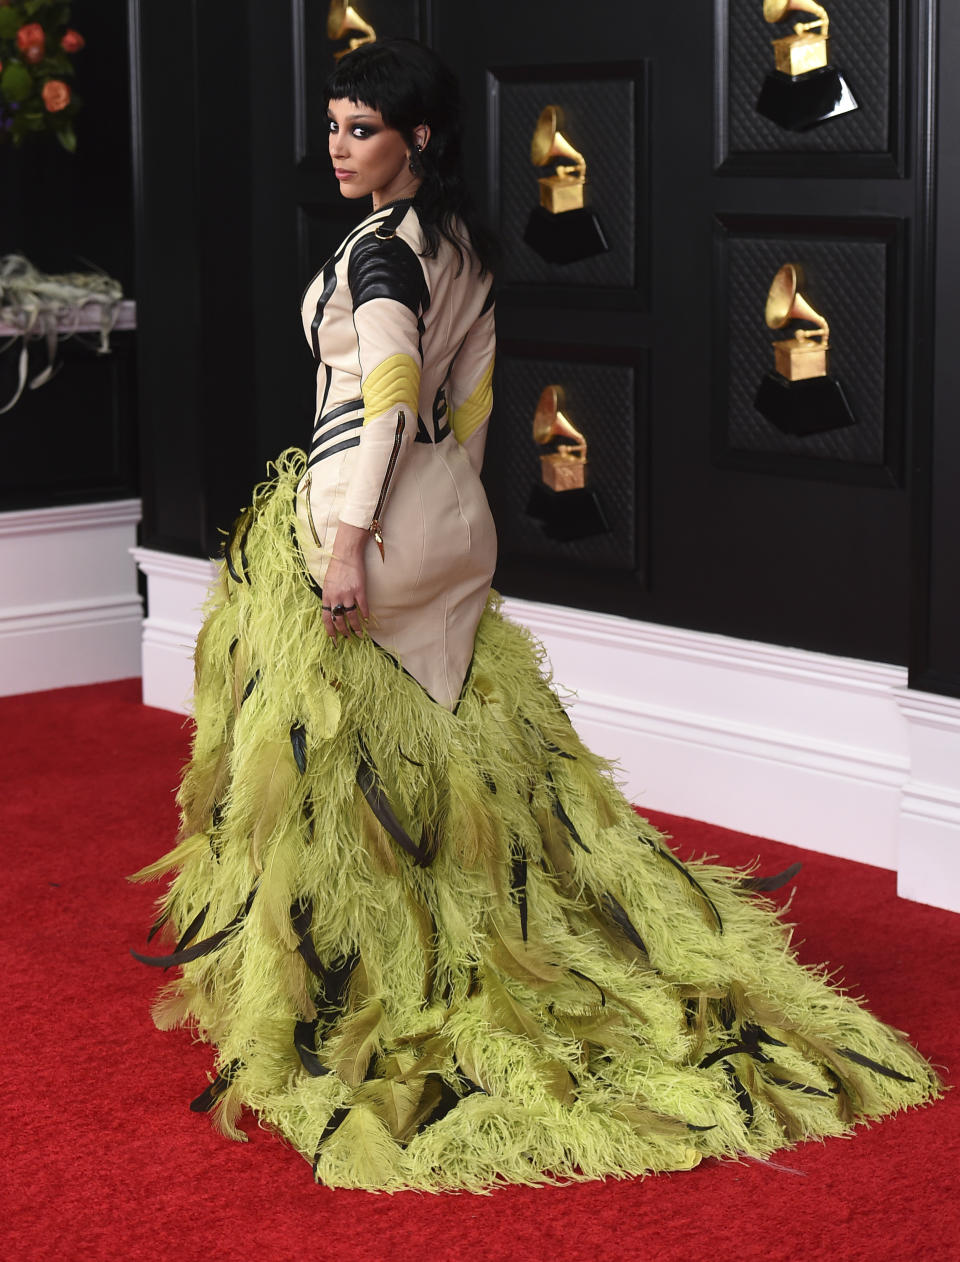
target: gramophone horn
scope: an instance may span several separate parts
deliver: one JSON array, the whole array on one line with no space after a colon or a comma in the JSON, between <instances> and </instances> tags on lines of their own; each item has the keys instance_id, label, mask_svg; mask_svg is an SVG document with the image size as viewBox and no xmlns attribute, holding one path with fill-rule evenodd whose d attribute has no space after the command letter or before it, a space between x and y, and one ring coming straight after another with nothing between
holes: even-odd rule
<instances>
[{"instance_id":1,"label":"gramophone horn","mask_svg":"<svg viewBox=\"0 0 960 1262\"><path fill-rule=\"evenodd\" d=\"M764 0L764 18L769 23L776 23L782 21L790 11L797 10L811 13L828 21L828 15L824 7L815 0Z\"/></svg>"},{"instance_id":2,"label":"gramophone horn","mask_svg":"<svg viewBox=\"0 0 960 1262\"><path fill-rule=\"evenodd\" d=\"M561 157L572 161L577 166L585 169L585 159L566 139L559 130L559 112L556 106L548 105L542 111L537 122L531 144L531 163L536 166L544 166L555 158Z\"/></svg>"},{"instance_id":3,"label":"gramophone horn","mask_svg":"<svg viewBox=\"0 0 960 1262\"><path fill-rule=\"evenodd\" d=\"M793 320L806 320L818 326L825 337L829 332L829 326L825 318L812 307L800 291L803 279L801 268L796 264L788 263L781 267L776 274L768 292L765 308L765 320L768 326L778 330Z\"/></svg>"},{"instance_id":4,"label":"gramophone horn","mask_svg":"<svg viewBox=\"0 0 960 1262\"><path fill-rule=\"evenodd\" d=\"M577 450L586 456L586 441L584 437L560 410L563 405L563 388L556 385L548 385L542 390L537 406L533 423L533 437L538 444L543 445L558 437L562 437L573 440Z\"/></svg>"},{"instance_id":5,"label":"gramophone horn","mask_svg":"<svg viewBox=\"0 0 960 1262\"><path fill-rule=\"evenodd\" d=\"M376 33L373 27L362 18L346 0L331 0L327 23L327 37L331 40L337 40L342 38L349 32L358 32L368 39L357 41L357 43L372 41L376 38Z\"/></svg>"}]
</instances>

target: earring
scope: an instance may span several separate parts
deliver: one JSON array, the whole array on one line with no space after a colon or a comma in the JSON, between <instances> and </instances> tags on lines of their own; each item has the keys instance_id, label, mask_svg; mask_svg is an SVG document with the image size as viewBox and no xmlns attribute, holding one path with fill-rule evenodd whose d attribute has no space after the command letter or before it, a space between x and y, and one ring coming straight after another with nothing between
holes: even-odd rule
<instances>
[{"instance_id":1,"label":"earring","mask_svg":"<svg viewBox=\"0 0 960 1262\"><path fill-rule=\"evenodd\" d=\"M422 152L422 146L415 144L414 148L415 152L410 153L408 164L410 172L415 176L419 177L423 175L423 165L420 156Z\"/></svg>"}]
</instances>

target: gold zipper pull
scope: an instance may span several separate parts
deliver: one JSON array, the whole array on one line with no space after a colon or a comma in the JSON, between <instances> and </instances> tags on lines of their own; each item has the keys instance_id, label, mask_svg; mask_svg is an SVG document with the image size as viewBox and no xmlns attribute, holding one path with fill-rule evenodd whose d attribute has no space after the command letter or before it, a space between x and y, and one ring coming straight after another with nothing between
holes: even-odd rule
<instances>
[{"instance_id":1,"label":"gold zipper pull","mask_svg":"<svg viewBox=\"0 0 960 1262\"><path fill-rule=\"evenodd\" d=\"M382 559L385 562L384 543L380 524L377 520L373 520L368 528L376 543Z\"/></svg>"},{"instance_id":2,"label":"gold zipper pull","mask_svg":"<svg viewBox=\"0 0 960 1262\"><path fill-rule=\"evenodd\" d=\"M399 454L405 427L405 415L403 410L399 410L393 446L372 520L368 528L377 544L382 560L385 561L384 542L379 518L384 506L388 489L393 475Z\"/></svg>"},{"instance_id":3,"label":"gold zipper pull","mask_svg":"<svg viewBox=\"0 0 960 1262\"><path fill-rule=\"evenodd\" d=\"M305 482L304 491L307 517L310 531L316 546L321 547L321 541L317 532L313 516L311 500L312 478L312 473L309 473Z\"/></svg>"}]
</instances>

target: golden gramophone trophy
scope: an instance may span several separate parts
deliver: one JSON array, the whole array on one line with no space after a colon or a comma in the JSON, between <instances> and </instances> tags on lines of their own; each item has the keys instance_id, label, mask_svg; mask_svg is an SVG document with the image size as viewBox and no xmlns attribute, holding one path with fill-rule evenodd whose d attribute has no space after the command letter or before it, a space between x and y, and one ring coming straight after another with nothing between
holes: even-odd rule
<instances>
[{"instance_id":1,"label":"golden gramophone trophy","mask_svg":"<svg viewBox=\"0 0 960 1262\"><path fill-rule=\"evenodd\" d=\"M538 179L540 202L531 213L524 235L525 242L548 263L569 264L607 251L609 246L597 215L584 206L586 160L562 134L560 112L557 106L548 105L542 111L537 122L531 144L531 163L537 167L554 166L553 174Z\"/></svg>"},{"instance_id":2,"label":"golden gramophone trophy","mask_svg":"<svg viewBox=\"0 0 960 1262\"><path fill-rule=\"evenodd\" d=\"M839 381L829 374L829 326L825 318L811 306L801 291L803 276L799 264L787 263L778 270L770 287L765 306L765 321L770 328L781 329L796 319L815 327L791 329L793 336L773 342L775 370L762 379L754 400L756 409L781 432L797 436L819 433L852 425L856 422Z\"/></svg>"},{"instance_id":3,"label":"golden gramophone trophy","mask_svg":"<svg viewBox=\"0 0 960 1262\"><path fill-rule=\"evenodd\" d=\"M756 105L757 111L787 130L803 132L831 119L859 108L841 72L829 62L829 17L825 8L815 0L764 0L764 18L770 24L785 21L790 13L799 11L815 15L812 21L795 23L792 34L772 40L776 69L767 75Z\"/></svg>"},{"instance_id":4,"label":"golden gramophone trophy","mask_svg":"<svg viewBox=\"0 0 960 1262\"><path fill-rule=\"evenodd\" d=\"M331 0L327 22L327 38L332 41L338 41L354 31L346 46L334 52L334 57L336 61L364 44L375 41L376 35L374 28L361 17L346 0Z\"/></svg>"},{"instance_id":5,"label":"golden gramophone trophy","mask_svg":"<svg viewBox=\"0 0 960 1262\"><path fill-rule=\"evenodd\" d=\"M563 389L557 385L547 385L541 393L533 419L533 439L541 448L541 480L532 487L526 512L539 521L548 537L564 542L606 532L609 528L596 494L586 486L587 440L563 413Z\"/></svg>"}]
</instances>

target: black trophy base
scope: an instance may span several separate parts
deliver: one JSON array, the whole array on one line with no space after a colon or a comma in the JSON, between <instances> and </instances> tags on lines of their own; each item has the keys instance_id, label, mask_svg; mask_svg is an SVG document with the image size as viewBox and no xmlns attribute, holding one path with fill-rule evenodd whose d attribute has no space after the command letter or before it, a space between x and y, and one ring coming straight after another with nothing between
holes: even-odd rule
<instances>
[{"instance_id":1,"label":"black trophy base","mask_svg":"<svg viewBox=\"0 0 960 1262\"><path fill-rule=\"evenodd\" d=\"M552 214L540 205L531 212L524 234L524 241L546 262L554 264L568 264L609 251L609 245L599 219L593 211L583 208Z\"/></svg>"},{"instance_id":2,"label":"black trophy base","mask_svg":"<svg viewBox=\"0 0 960 1262\"><path fill-rule=\"evenodd\" d=\"M806 436L851 426L856 422L839 381L831 377L819 377L790 382L778 373L769 373L761 381L754 400L754 405L764 418L783 433L795 436Z\"/></svg>"},{"instance_id":3,"label":"black trophy base","mask_svg":"<svg viewBox=\"0 0 960 1262\"><path fill-rule=\"evenodd\" d=\"M757 112L773 121L786 130L798 132L807 131L831 119L859 108L841 72L834 67L828 66L793 77L776 70L767 75L756 105Z\"/></svg>"},{"instance_id":4,"label":"black trophy base","mask_svg":"<svg viewBox=\"0 0 960 1262\"><path fill-rule=\"evenodd\" d=\"M558 492L541 483L535 483L532 487L526 510L527 515L539 520L545 534L550 538L564 543L608 532L609 527L596 493L588 488L575 488Z\"/></svg>"}]
</instances>

